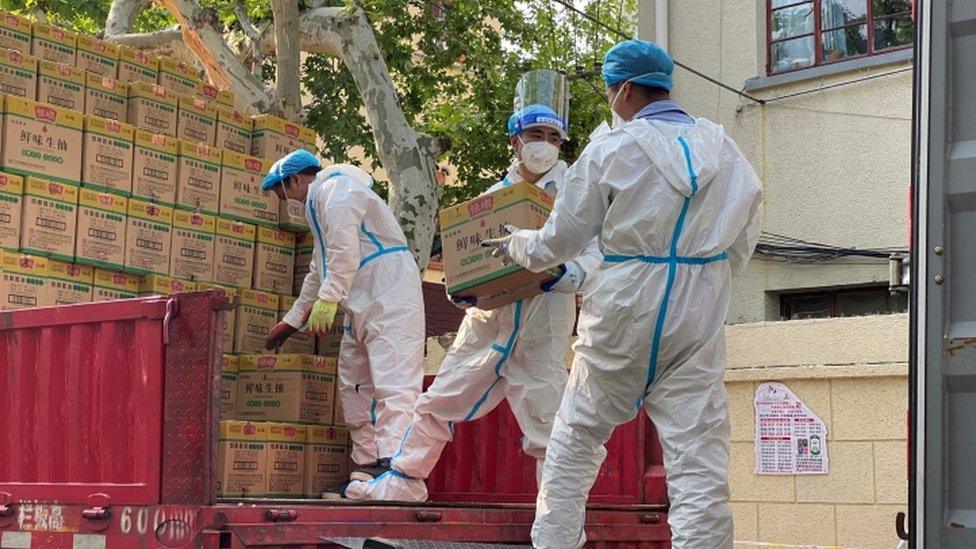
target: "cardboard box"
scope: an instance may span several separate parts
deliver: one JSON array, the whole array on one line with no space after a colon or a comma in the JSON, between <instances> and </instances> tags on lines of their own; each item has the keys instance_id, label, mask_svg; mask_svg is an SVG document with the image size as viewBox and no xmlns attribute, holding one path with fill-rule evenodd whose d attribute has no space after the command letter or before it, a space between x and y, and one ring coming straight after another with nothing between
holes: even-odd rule
<instances>
[{"instance_id":1,"label":"cardboard box","mask_svg":"<svg viewBox=\"0 0 976 549\"><path fill-rule=\"evenodd\" d=\"M183 140L179 140L176 200L177 207L182 209L197 210L210 215L216 215L219 209L219 202L222 150L206 144Z\"/></svg>"},{"instance_id":2,"label":"cardboard box","mask_svg":"<svg viewBox=\"0 0 976 549\"><path fill-rule=\"evenodd\" d=\"M0 94L4 94L21 97L32 100L36 100L38 69L38 61L36 57L13 50L0 48Z\"/></svg>"},{"instance_id":3,"label":"cardboard box","mask_svg":"<svg viewBox=\"0 0 976 549\"><path fill-rule=\"evenodd\" d=\"M48 272L48 260L44 258L7 252L0 252L0 270L3 274L0 278L0 310L11 310L47 306L53 305L52 293L48 292L45 282Z\"/></svg>"},{"instance_id":4,"label":"cardboard box","mask_svg":"<svg viewBox=\"0 0 976 549\"><path fill-rule=\"evenodd\" d=\"M134 129L130 124L90 115L85 117L84 126L82 181L83 186L127 196L131 195L132 188L133 166Z\"/></svg>"},{"instance_id":5,"label":"cardboard box","mask_svg":"<svg viewBox=\"0 0 976 549\"><path fill-rule=\"evenodd\" d=\"M272 162L263 159L241 155L225 149L222 160L220 202L220 214L228 218L273 228L277 226L278 199L274 194L262 192L260 186Z\"/></svg>"},{"instance_id":6,"label":"cardboard box","mask_svg":"<svg viewBox=\"0 0 976 549\"><path fill-rule=\"evenodd\" d=\"M196 289L195 283L173 277L160 275L146 275L139 278L139 288L138 295L143 296L149 296L160 295L164 296L195 291Z\"/></svg>"},{"instance_id":7,"label":"cardboard box","mask_svg":"<svg viewBox=\"0 0 976 549\"><path fill-rule=\"evenodd\" d=\"M75 259L77 263L110 269L123 270L126 248L125 246L126 222L128 200L120 196L87 188L81 188L79 197L75 251Z\"/></svg>"},{"instance_id":8,"label":"cardboard box","mask_svg":"<svg viewBox=\"0 0 976 549\"><path fill-rule=\"evenodd\" d=\"M174 137L176 136L177 126L178 96L159 85L142 82L130 82L127 109L127 122L141 129Z\"/></svg>"},{"instance_id":9,"label":"cardboard box","mask_svg":"<svg viewBox=\"0 0 976 549\"><path fill-rule=\"evenodd\" d=\"M119 52L118 73L117 78L122 81L127 83L136 82L144 82L156 85L158 78L159 57L146 53L126 46L119 46Z\"/></svg>"},{"instance_id":10,"label":"cardboard box","mask_svg":"<svg viewBox=\"0 0 976 549\"><path fill-rule=\"evenodd\" d=\"M19 250L22 219L24 181L21 176L0 172L0 252L5 249L12 252Z\"/></svg>"},{"instance_id":11,"label":"cardboard box","mask_svg":"<svg viewBox=\"0 0 976 549\"><path fill-rule=\"evenodd\" d=\"M230 420L235 419L236 411L237 386L238 366L238 357L234 355L226 353L222 355L221 370L221 382L219 402L219 418L222 420Z\"/></svg>"},{"instance_id":12,"label":"cardboard box","mask_svg":"<svg viewBox=\"0 0 976 549\"><path fill-rule=\"evenodd\" d=\"M242 419L317 424L328 422L333 415L333 398L336 379L336 359L306 355L265 355L241 355L239 363L237 414Z\"/></svg>"},{"instance_id":13,"label":"cardboard box","mask_svg":"<svg viewBox=\"0 0 976 549\"><path fill-rule=\"evenodd\" d=\"M332 326L328 333L318 338L316 344L316 354L321 356L334 357L338 357L340 353L341 343L345 331L344 324L344 317L341 312L336 315Z\"/></svg>"},{"instance_id":14,"label":"cardboard box","mask_svg":"<svg viewBox=\"0 0 976 549\"><path fill-rule=\"evenodd\" d=\"M276 351L280 354L305 354L310 355L315 354L315 348L316 338L309 331L298 331L288 338L282 346ZM289 295L279 295L279 319L283 319L284 316L292 307L297 298Z\"/></svg>"},{"instance_id":15,"label":"cardboard box","mask_svg":"<svg viewBox=\"0 0 976 549\"><path fill-rule=\"evenodd\" d=\"M175 205L177 184L179 141L172 137L143 130L136 128L133 167L133 184L132 193L134 197L144 200L153 200L159 204L170 206Z\"/></svg>"},{"instance_id":16,"label":"cardboard box","mask_svg":"<svg viewBox=\"0 0 976 549\"><path fill-rule=\"evenodd\" d=\"M169 207L132 198L128 203L126 237L125 271L142 275L163 275L169 271L173 209Z\"/></svg>"},{"instance_id":17,"label":"cardboard box","mask_svg":"<svg viewBox=\"0 0 976 549\"><path fill-rule=\"evenodd\" d=\"M202 97L217 104L218 106L233 110L235 105L235 95L233 91L225 89L221 89L215 86L201 82L196 89L194 95L198 97Z\"/></svg>"},{"instance_id":18,"label":"cardboard box","mask_svg":"<svg viewBox=\"0 0 976 549\"><path fill-rule=\"evenodd\" d=\"M186 211L176 210L173 214L173 230L171 259L169 272L171 276L197 281L211 282L213 275L215 218L209 215Z\"/></svg>"},{"instance_id":19,"label":"cardboard box","mask_svg":"<svg viewBox=\"0 0 976 549\"><path fill-rule=\"evenodd\" d=\"M305 467L305 453L306 427L302 425L289 423L268 423L268 497L301 497L304 493Z\"/></svg>"},{"instance_id":20,"label":"cardboard box","mask_svg":"<svg viewBox=\"0 0 976 549\"><path fill-rule=\"evenodd\" d=\"M162 56L159 60L158 84L177 94L195 95L202 82L195 68L177 59Z\"/></svg>"},{"instance_id":21,"label":"cardboard box","mask_svg":"<svg viewBox=\"0 0 976 549\"><path fill-rule=\"evenodd\" d=\"M189 96L180 96L178 102L177 137L188 140L212 146L215 142L217 122L217 110L214 104L206 100Z\"/></svg>"},{"instance_id":22,"label":"cardboard box","mask_svg":"<svg viewBox=\"0 0 976 549\"><path fill-rule=\"evenodd\" d=\"M30 19L15 15L11 13L0 11L0 48L10 49L25 54L30 54L31 38L32 31Z\"/></svg>"},{"instance_id":23,"label":"cardboard box","mask_svg":"<svg viewBox=\"0 0 976 549\"><path fill-rule=\"evenodd\" d=\"M63 183L78 184L81 176L83 115L78 112L18 97L6 96L3 102L3 146L0 158L0 170L21 175L35 175Z\"/></svg>"},{"instance_id":24,"label":"cardboard box","mask_svg":"<svg viewBox=\"0 0 976 549\"><path fill-rule=\"evenodd\" d=\"M136 275L123 273L106 269L96 268L94 272L94 279L93 302L98 302L111 300L128 299L137 297L139 285L139 277Z\"/></svg>"},{"instance_id":25,"label":"cardboard box","mask_svg":"<svg viewBox=\"0 0 976 549\"><path fill-rule=\"evenodd\" d=\"M302 126L271 115L264 114L253 117L254 122L251 145L251 156L276 160L299 148L306 148L306 144L302 140Z\"/></svg>"},{"instance_id":26,"label":"cardboard box","mask_svg":"<svg viewBox=\"0 0 976 549\"><path fill-rule=\"evenodd\" d=\"M332 425L338 428L346 428L346 425L344 415L344 410L338 381L337 380L334 400L335 404L334 409L334 415Z\"/></svg>"},{"instance_id":27,"label":"cardboard box","mask_svg":"<svg viewBox=\"0 0 976 549\"><path fill-rule=\"evenodd\" d=\"M79 34L77 38L77 44L75 66L80 69L89 73L112 78L116 78L118 71L119 45L109 43L89 35Z\"/></svg>"},{"instance_id":28,"label":"cardboard box","mask_svg":"<svg viewBox=\"0 0 976 549\"><path fill-rule=\"evenodd\" d=\"M222 343L223 353L230 354L234 352L234 340L236 321L236 313L240 297L240 289L210 282L197 282L195 288L199 291L218 289L222 290L226 294L228 301L228 309L225 314L224 331Z\"/></svg>"},{"instance_id":29,"label":"cardboard box","mask_svg":"<svg viewBox=\"0 0 976 549\"><path fill-rule=\"evenodd\" d=\"M291 294L294 280L294 257L295 237L293 233L258 226L255 253L255 263L253 287L259 290L282 294Z\"/></svg>"},{"instance_id":30,"label":"cardboard box","mask_svg":"<svg viewBox=\"0 0 976 549\"><path fill-rule=\"evenodd\" d=\"M93 297L93 283L94 271L93 267L53 260L48 260L48 275L45 281L46 289L50 294L55 306L91 302Z\"/></svg>"},{"instance_id":31,"label":"cardboard box","mask_svg":"<svg viewBox=\"0 0 976 549\"><path fill-rule=\"evenodd\" d=\"M214 282L240 288L251 288L254 266L254 253L256 233L256 226L222 218L216 218L216 228L213 273Z\"/></svg>"},{"instance_id":32,"label":"cardboard box","mask_svg":"<svg viewBox=\"0 0 976 549\"><path fill-rule=\"evenodd\" d=\"M78 187L31 176L26 179L24 191L24 201L21 230L21 252L66 261L73 261L76 234L79 191Z\"/></svg>"},{"instance_id":33,"label":"cardboard box","mask_svg":"<svg viewBox=\"0 0 976 549\"><path fill-rule=\"evenodd\" d=\"M292 232L302 232L310 230L305 214L305 208L300 206L294 208L289 201L279 201L279 228Z\"/></svg>"},{"instance_id":34,"label":"cardboard box","mask_svg":"<svg viewBox=\"0 0 976 549\"><path fill-rule=\"evenodd\" d=\"M31 54L41 59L45 59L74 66L76 56L77 34L73 32L40 22L33 22L32 28Z\"/></svg>"},{"instance_id":35,"label":"cardboard box","mask_svg":"<svg viewBox=\"0 0 976 549\"><path fill-rule=\"evenodd\" d=\"M110 77L88 72L86 76L85 114L97 116L121 122L125 122L127 118L128 92L128 85L124 82Z\"/></svg>"},{"instance_id":36,"label":"cardboard box","mask_svg":"<svg viewBox=\"0 0 976 549\"><path fill-rule=\"evenodd\" d=\"M295 259L294 276L293 293L297 294L300 290L309 271L309 267L314 255L314 238L310 232L296 233Z\"/></svg>"},{"instance_id":37,"label":"cardboard box","mask_svg":"<svg viewBox=\"0 0 976 549\"><path fill-rule=\"evenodd\" d=\"M321 498L325 491L348 480L350 472L348 468L350 449L348 430L342 428L312 425L307 427L305 451L305 476L304 495L308 498Z\"/></svg>"},{"instance_id":38,"label":"cardboard box","mask_svg":"<svg viewBox=\"0 0 976 549\"><path fill-rule=\"evenodd\" d=\"M263 353L267 335L277 323L278 305L278 295L242 288L237 309L234 348L237 353Z\"/></svg>"},{"instance_id":39,"label":"cardboard box","mask_svg":"<svg viewBox=\"0 0 976 549\"><path fill-rule=\"evenodd\" d=\"M265 424L244 421L224 420L219 422L218 451L218 470L217 497L234 498L263 497L267 491L267 428Z\"/></svg>"},{"instance_id":40,"label":"cardboard box","mask_svg":"<svg viewBox=\"0 0 976 549\"><path fill-rule=\"evenodd\" d=\"M217 110L217 124L214 141L216 146L240 154L248 154L251 148L252 120L231 108L220 106Z\"/></svg>"},{"instance_id":41,"label":"cardboard box","mask_svg":"<svg viewBox=\"0 0 976 549\"><path fill-rule=\"evenodd\" d=\"M47 60L40 60L39 65L37 97L39 101L80 112L84 111L85 93L85 72L68 64L55 62Z\"/></svg>"},{"instance_id":42,"label":"cardboard box","mask_svg":"<svg viewBox=\"0 0 976 549\"><path fill-rule=\"evenodd\" d=\"M540 284L554 277L551 273L533 273L515 264L505 264L501 258L492 257L489 250L480 246L482 240L503 236L503 226L510 224L526 229L537 229L543 226L553 205L553 197L533 184L527 182L510 185L495 192L443 210L439 214L444 267L447 290L450 295L476 297L478 308L488 310L541 293Z\"/></svg>"}]
</instances>

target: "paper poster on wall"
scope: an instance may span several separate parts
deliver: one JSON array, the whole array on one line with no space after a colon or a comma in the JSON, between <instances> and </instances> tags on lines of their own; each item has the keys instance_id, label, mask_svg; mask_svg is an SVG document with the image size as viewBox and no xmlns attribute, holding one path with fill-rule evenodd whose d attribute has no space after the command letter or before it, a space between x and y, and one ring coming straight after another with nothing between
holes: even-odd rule
<instances>
[{"instance_id":1,"label":"paper poster on wall","mask_svg":"<svg viewBox=\"0 0 976 549\"><path fill-rule=\"evenodd\" d=\"M765 475L828 474L827 429L825 423L814 413L783 383L770 382L761 384L757 389L755 397L755 448L756 474Z\"/></svg>"}]
</instances>

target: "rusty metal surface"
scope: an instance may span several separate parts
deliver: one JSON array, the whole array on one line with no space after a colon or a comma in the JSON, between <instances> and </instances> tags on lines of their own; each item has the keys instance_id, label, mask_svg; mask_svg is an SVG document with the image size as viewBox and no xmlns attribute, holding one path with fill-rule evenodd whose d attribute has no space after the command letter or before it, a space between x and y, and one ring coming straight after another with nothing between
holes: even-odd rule
<instances>
[{"instance_id":1,"label":"rusty metal surface","mask_svg":"<svg viewBox=\"0 0 976 549\"><path fill-rule=\"evenodd\" d=\"M161 504L202 505L213 502L215 497L217 430L220 378L219 370L223 327L223 313L224 298L221 293L209 291L184 294L177 296L178 309L169 325L169 343L167 347L164 388L162 472Z\"/></svg>"}]
</instances>

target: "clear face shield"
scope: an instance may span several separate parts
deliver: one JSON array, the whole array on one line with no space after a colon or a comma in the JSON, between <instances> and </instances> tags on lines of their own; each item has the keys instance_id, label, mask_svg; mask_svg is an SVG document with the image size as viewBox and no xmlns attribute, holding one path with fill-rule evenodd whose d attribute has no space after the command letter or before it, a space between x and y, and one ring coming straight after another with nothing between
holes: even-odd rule
<instances>
[{"instance_id":1,"label":"clear face shield","mask_svg":"<svg viewBox=\"0 0 976 549\"><path fill-rule=\"evenodd\" d=\"M555 70L541 69L527 72L518 80L512 107L516 115L515 130L522 144L520 158L527 169L536 174L546 173L558 160L559 147L546 140L526 140L525 132L534 128L558 132L561 141L565 139L568 132L569 94L569 86L564 74Z\"/></svg>"}]
</instances>

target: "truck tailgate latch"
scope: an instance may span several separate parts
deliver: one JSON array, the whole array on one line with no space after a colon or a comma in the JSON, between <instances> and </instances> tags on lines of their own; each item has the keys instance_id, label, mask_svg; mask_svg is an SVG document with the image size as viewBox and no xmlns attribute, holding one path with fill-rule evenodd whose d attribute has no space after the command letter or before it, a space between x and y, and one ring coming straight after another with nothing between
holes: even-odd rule
<instances>
[{"instance_id":1,"label":"truck tailgate latch","mask_svg":"<svg viewBox=\"0 0 976 549\"><path fill-rule=\"evenodd\" d=\"M82 510L82 517L88 520L95 521L107 520L112 516L109 497L106 494L99 493L95 494L91 494L88 499L91 507Z\"/></svg>"},{"instance_id":2,"label":"truck tailgate latch","mask_svg":"<svg viewBox=\"0 0 976 549\"><path fill-rule=\"evenodd\" d=\"M265 514L266 520L273 522L290 522L295 520L298 518L298 514L295 510L287 509L268 509Z\"/></svg>"},{"instance_id":3,"label":"truck tailgate latch","mask_svg":"<svg viewBox=\"0 0 976 549\"><path fill-rule=\"evenodd\" d=\"M12 504L10 500L10 494L5 492L0 492L0 518L4 518L12 516L14 513L14 509Z\"/></svg>"}]
</instances>

